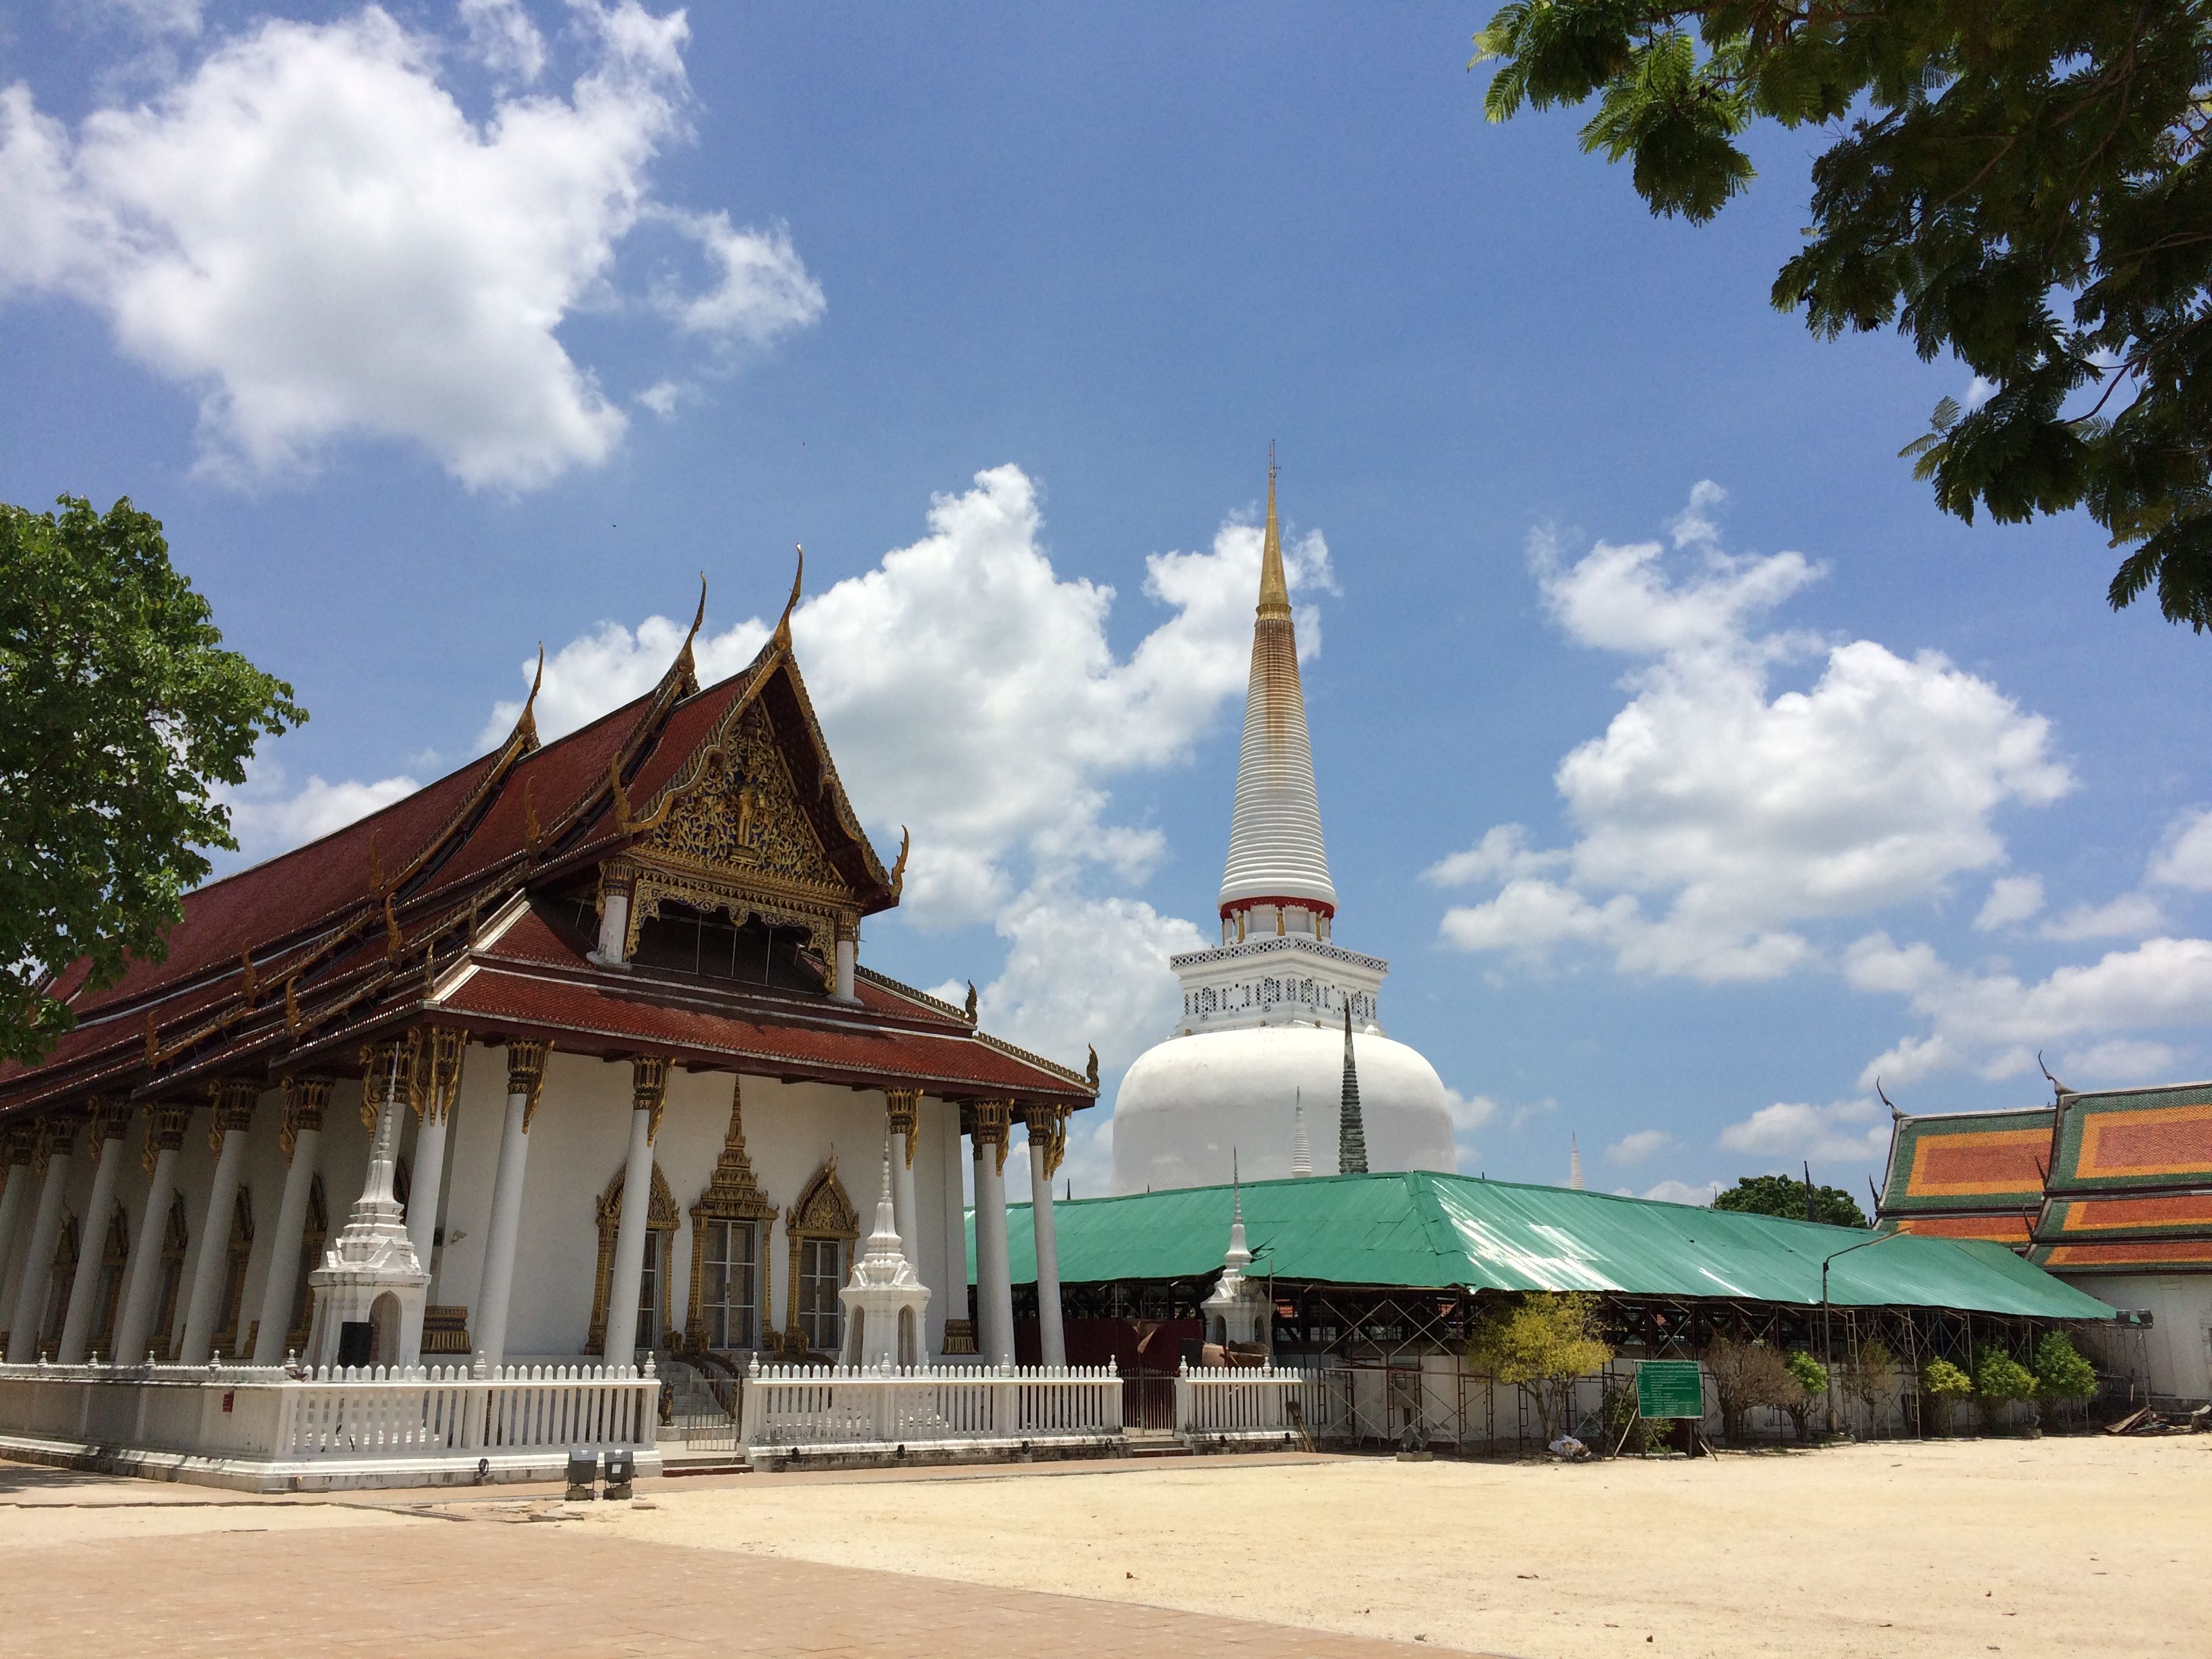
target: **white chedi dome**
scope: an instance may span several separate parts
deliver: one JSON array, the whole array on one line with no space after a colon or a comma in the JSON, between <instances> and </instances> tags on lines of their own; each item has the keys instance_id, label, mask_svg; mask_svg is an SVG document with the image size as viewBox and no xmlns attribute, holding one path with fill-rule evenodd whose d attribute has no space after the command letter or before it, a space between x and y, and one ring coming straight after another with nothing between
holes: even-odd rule
<instances>
[{"instance_id":1,"label":"white chedi dome","mask_svg":"<svg viewBox=\"0 0 2212 1659\"><path fill-rule=\"evenodd\" d=\"M1170 1038L1143 1054L1131 1065L1119 1088L1113 1115L1114 1187L1120 1193L1227 1183L1231 1176L1231 1153L1246 1180L1290 1176L1296 1115L1301 1103L1316 1174L1335 1174L1344 1047L1341 1030L1285 1024L1200 1032ZM1354 1051L1369 1168L1376 1172L1422 1169L1450 1171L1456 1166L1444 1085L1432 1066L1416 1049L1376 1033L1355 1032Z\"/></svg>"}]
</instances>

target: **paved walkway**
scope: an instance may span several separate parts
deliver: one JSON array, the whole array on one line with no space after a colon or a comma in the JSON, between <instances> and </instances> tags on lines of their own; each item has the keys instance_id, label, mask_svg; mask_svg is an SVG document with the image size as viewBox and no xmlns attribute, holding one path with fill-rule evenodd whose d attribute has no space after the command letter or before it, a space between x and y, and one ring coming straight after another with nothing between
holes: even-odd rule
<instances>
[{"instance_id":1,"label":"paved walkway","mask_svg":"<svg viewBox=\"0 0 2212 1659\"><path fill-rule=\"evenodd\" d=\"M289 1652L419 1659L549 1650L579 1658L699 1650L739 1654L891 1655L1051 1654L1073 1659L1145 1652L1264 1652L1348 1659L1416 1652L1410 1645L1133 1605L835 1567L772 1557L647 1544L619 1537L615 1513L549 1522L547 1504L460 1503L410 1516L383 1493L374 1506L250 1501L194 1518L219 1528L176 1532L178 1491L142 1482L100 1482L89 1535L45 1543L40 1522L60 1522L62 1491L16 1481L15 1510L0 1533L0 1645L12 1656L114 1651L208 1656Z\"/></svg>"}]
</instances>

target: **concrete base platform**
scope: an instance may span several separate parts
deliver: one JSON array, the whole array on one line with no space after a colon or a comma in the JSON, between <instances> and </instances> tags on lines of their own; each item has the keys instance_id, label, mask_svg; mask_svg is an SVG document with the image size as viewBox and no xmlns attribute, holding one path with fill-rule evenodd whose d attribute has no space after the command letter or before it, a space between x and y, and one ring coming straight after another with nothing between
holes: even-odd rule
<instances>
[{"instance_id":1,"label":"concrete base platform","mask_svg":"<svg viewBox=\"0 0 2212 1659\"><path fill-rule=\"evenodd\" d=\"M754 1471L922 1467L1120 1458L1131 1455L1127 1438L1119 1436L1040 1437L1023 1441L959 1440L900 1443L873 1442L748 1448L744 1455Z\"/></svg>"},{"instance_id":2,"label":"concrete base platform","mask_svg":"<svg viewBox=\"0 0 2212 1659\"><path fill-rule=\"evenodd\" d=\"M256 1493L311 1492L406 1488L457 1487L556 1481L566 1475L566 1450L538 1449L527 1452L460 1455L275 1462L212 1458L188 1454L0 1435L0 1456L47 1467L179 1482ZM635 1470L642 1478L662 1474L659 1453L640 1451Z\"/></svg>"}]
</instances>

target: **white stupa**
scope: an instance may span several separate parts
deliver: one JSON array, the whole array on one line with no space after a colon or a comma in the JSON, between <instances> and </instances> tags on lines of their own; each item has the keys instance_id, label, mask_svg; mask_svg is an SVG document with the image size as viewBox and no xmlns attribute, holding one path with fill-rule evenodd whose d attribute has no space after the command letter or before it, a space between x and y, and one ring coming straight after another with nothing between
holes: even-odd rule
<instances>
[{"instance_id":1,"label":"white stupa","mask_svg":"<svg viewBox=\"0 0 2212 1659\"><path fill-rule=\"evenodd\" d=\"M1455 1167L1451 1127L1442 1079L1419 1053L1384 1036L1377 1021L1377 994L1389 964L1334 943L1336 898L1325 851L1282 555L1272 465L1249 691L1226 867L1218 897L1221 945L1170 958L1182 986L1183 1012L1169 1038L1135 1060L1121 1084L1114 1114L1115 1183L1121 1193L1227 1182L1235 1148L1260 1177ZM1321 1152L1294 1168L1294 1150L1305 1139L1304 1118Z\"/></svg>"}]
</instances>

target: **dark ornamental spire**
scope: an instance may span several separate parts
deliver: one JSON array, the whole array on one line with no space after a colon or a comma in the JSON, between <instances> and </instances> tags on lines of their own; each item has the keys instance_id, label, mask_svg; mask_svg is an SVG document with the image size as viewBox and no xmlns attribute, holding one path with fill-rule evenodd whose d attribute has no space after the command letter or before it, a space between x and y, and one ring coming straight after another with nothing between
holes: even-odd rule
<instances>
[{"instance_id":1,"label":"dark ornamental spire","mask_svg":"<svg viewBox=\"0 0 2212 1659\"><path fill-rule=\"evenodd\" d=\"M1366 1175L1368 1164L1352 1042L1350 1003L1346 998L1345 1010L1345 1050L1340 1120L1338 1173Z\"/></svg>"}]
</instances>

